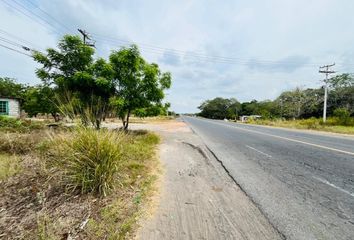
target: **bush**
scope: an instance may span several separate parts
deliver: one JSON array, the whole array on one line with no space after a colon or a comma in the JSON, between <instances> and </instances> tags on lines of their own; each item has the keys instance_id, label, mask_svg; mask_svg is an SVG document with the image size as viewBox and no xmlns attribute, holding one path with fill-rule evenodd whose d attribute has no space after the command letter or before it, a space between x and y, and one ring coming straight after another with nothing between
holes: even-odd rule
<instances>
[{"instance_id":1,"label":"bush","mask_svg":"<svg viewBox=\"0 0 354 240\"><path fill-rule=\"evenodd\" d=\"M354 125L354 121L350 116L350 115L349 111L345 108L338 108L334 110L333 114L338 120L338 124L341 125L347 126Z\"/></svg>"},{"instance_id":2,"label":"bush","mask_svg":"<svg viewBox=\"0 0 354 240\"><path fill-rule=\"evenodd\" d=\"M314 117L310 117L312 118L302 120L298 120L298 123L303 126L304 126L309 129L318 129L320 126L320 121Z\"/></svg>"},{"instance_id":3,"label":"bush","mask_svg":"<svg viewBox=\"0 0 354 240\"><path fill-rule=\"evenodd\" d=\"M79 128L68 134L58 134L50 143L51 147L46 155L49 163L61 173L63 180L68 189L73 190L79 189L83 193L87 193L91 192L106 196L109 190L113 188L117 179L117 172L122 168L123 151L122 147L127 137L124 133L120 133L106 130L97 130L85 128Z\"/></svg>"},{"instance_id":4,"label":"bush","mask_svg":"<svg viewBox=\"0 0 354 240\"><path fill-rule=\"evenodd\" d=\"M42 129L44 128L44 124L43 123L29 120L21 120L16 118L4 116L0 116L0 130L4 131L17 132L29 132L29 131Z\"/></svg>"}]
</instances>

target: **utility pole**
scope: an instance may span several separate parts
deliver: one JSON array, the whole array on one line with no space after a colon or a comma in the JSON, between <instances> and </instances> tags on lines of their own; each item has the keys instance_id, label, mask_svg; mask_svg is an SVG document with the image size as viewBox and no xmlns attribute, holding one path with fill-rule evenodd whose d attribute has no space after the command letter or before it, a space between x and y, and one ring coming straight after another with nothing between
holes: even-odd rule
<instances>
[{"instance_id":1,"label":"utility pole","mask_svg":"<svg viewBox=\"0 0 354 240\"><path fill-rule=\"evenodd\" d=\"M92 40L88 33L84 30L80 29L77 30L81 33L82 37L83 35L83 40L84 44L88 46L95 47L95 44L91 42L86 41L88 40Z\"/></svg>"},{"instance_id":2,"label":"utility pole","mask_svg":"<svg viewBox=\"0 0 354 240\"><path fill-rule=\"evenodd\" d=\"M336 64L334 63L330 65L325 65L320 67L319 69L319 73L324 73L326 77L325 76L324 84L325 82L324 91L325 89L324 100L323 117L323 122L326 122L327 111L327 107L328 89L328 78L329 74L332 74L336 72L332 70L330 70L330 67L332 67Z\"/></svg>"}]
</instances>

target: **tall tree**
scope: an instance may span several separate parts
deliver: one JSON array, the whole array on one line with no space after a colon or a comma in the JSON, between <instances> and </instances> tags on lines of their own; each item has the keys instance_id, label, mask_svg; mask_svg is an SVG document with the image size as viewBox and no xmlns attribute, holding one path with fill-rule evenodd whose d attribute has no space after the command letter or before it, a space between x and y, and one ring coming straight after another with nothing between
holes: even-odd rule
<instances>
[{"instance_id":1,"label":"tall tree","mask_svg":"<svg viewBox=\"0 0 354 240\"><path fill-rule=\"evenodd\" d=\"M129 47L124 47L117 51L112 52L109 58L114 71L114 80L119 97L118 101L119 110L119 114L122 119L124 129L128 129L130 115L135 109L148 108L157 104L160 104L164 97L164 90L170 88L171 84L171 76L170 72L162 73L159 68L158 65L154 63L150 64L145 61L141 56L137 46L133 45Z\"/></svg>"},{"instance_id":2,"label":"tall tree","mask_svg":"<svg viewBox=\"0 0 354 240\"><path fill-rule=\"evenodd\" d=\"M110 64L103 59L93 60L94 49L88 46L77 36L65 35L60 41L58 45L58 50L49 48L46 54L38 52L33 53L34 59L42 65L42 68L36 70L37 75L47 86L56 87L61 96L73 96L80 101L71 101L79 104L75 108L80 115L84 124L90 121L98 129L107 109L110 97L114 95L116 91L113 79L113 70ZM65 98L61 100L64 104L69 101Z\"/></svg>"}]
</instances>

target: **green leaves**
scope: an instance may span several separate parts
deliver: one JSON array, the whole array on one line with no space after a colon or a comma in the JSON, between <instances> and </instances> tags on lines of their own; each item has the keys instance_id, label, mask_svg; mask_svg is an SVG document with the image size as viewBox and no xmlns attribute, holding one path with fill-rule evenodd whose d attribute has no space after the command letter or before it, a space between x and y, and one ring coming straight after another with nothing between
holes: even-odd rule
<instances>
[{"instance_id":1,"label":"green leaves","mask_svg":"<svg viewBox=\"0 0 354 240\"><path fill-rule=\"evenodd\" d=\"M238 113L241 109L241 104L235 99L213 98L215 99L205 101L198 107L201 111L200 115L204 117L212 118L214 119L235 118Z\"/></svg>"},{"instance_id":2,"label":"green leaves","mask_svg":"<svg viewBox=\"0 0 354 240\"><path fill-rule=\"evenodd\" d=\"M345 73L344 74L338 75L329 79L329 83L332 88L341 88L350 87L354 87L354 76L353 74Z\"/></svg>"},{"instance_id":3,"label":"green leaves","mask_svg":"<svg viewBox=\"0 0 354 240\"><path fill-rule=\"evenodd\" d=\"M171 73L162 73L156 63L148 64L140 55L137 46L133 45L128 48L123 48L119 51L114 51L109 57L114 73L115 81L117 84L118 94L123 101L123 106L121 106L121 116L124 115L123 118L124 123L128 124L130 112L136 110L136 114L142 116L147 114L147 109L157 106L161 102L164 97L163 90L170 88L171 84ZM161 111L152 111L158 113Z\"/></svg>"},{"instance_id":4,"label":"green leaves","mask_svg":"<svg viewBox=\"0 0 354 240\"><path fill-rule=\"evenodd\" d=\"M8 78L7 77L3 78L0 77L0 96L22 98L26 87L25 85L17 83L14 79Z\"/></svg>"},{"instance_id":5,"label":"green leaves","mask_svg":"<svg viewBox=\"0 0 354 240\"><path fill-rule=\"evenodd\" d=\"M36 70L37 76L47 85L53 84L57 89L59 93L69 92L78 97L81 102L80 106L93 109L96 102L91 99L99 99L101 106L111 106L117 114L123 118L128 118L124 121L129 123L129 116L132 111L139 108L148 108L152 106L158 106L164 97L163 91L171 87L171 73L162 73L156 63L148 64L142 57L136 45L121 48L119 51L113 51L109 57L109 62L102 58L95 60L93 59L94 49L84 44L78 36L65 35L58 45L58 50L52 48L48 49L46 54L34 51L33 56L35 60L42 65L42 68ZM102 118L108 112L108 108L103 111L94 111L98 114L94 116L99 124Z\"/></svg>"}]
</instances>

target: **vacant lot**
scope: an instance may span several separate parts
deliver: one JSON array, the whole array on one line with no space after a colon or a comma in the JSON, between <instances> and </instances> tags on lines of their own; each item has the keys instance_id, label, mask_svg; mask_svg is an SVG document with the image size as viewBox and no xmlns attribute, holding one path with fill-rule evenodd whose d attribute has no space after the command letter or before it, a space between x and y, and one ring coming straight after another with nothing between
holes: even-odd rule
<instances>
[{"instance_id":1,"label":"vacant lot","mask_svg":"<svg viewBox=\"0 0 354 240\"><path fill-rule=\"evenodd\" d=\"M2 187L0 191L0 239L117 239L132 238L137 225L136 223L148 203L154 189L154 185L158 172L158 162L154 151L159 141L159 137L147 131L130 131L126 132L77 128L62 128L50 129L43 124L6 119L0 123L0 181Z\"/></svg>"}]
</instances>

